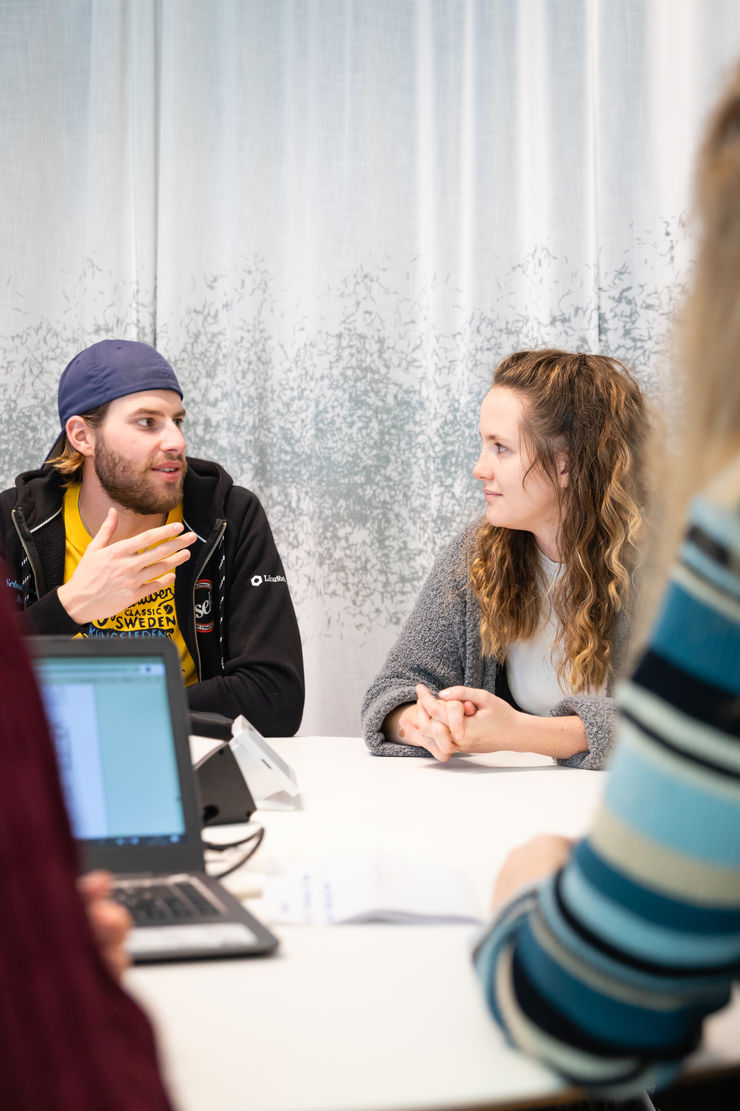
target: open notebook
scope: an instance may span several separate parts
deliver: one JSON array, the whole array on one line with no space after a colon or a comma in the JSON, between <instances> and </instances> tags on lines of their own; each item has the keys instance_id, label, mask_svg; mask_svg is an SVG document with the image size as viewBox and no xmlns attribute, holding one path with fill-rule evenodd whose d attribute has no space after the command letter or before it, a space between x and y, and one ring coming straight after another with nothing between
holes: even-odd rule
<instances>
[{"instance_id":1,"label":"open notebook","mask_svg":"<svg viewBox=\"0 0 740 1111\"><path fill-rule=\"evenodd\" d=\"M200 806L189 753L186 701L176 646L166 638L91 638L33 637L29 644L56 748L62 782L75 836L81 842L86 868L105 868L116 876L116 897L131 909L136 924L127 945L135 962L207 957L267 954L275 949L278 940L219 883L205 874L201 837Z\"/></svg>"}]
</instances>

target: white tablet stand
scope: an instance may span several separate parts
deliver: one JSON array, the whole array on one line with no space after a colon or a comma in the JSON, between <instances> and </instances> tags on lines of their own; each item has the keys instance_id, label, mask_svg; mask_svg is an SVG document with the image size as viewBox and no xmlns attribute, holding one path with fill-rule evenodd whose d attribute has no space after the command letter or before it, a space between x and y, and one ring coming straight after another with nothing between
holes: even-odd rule
<instances>
[{"instance_id":1,"label":"white tablet stand","mask_svg":"<svg viewBox=\"0 0 740 1111\"><path fill-rule=\"evenodd\" d=\"M283 810L300 808L299 791L295 774L292 769L269 745L261 735L242 715L233 721L231 739L228 743L245 780L259 809Z\"/></svg>"}]
</instances>

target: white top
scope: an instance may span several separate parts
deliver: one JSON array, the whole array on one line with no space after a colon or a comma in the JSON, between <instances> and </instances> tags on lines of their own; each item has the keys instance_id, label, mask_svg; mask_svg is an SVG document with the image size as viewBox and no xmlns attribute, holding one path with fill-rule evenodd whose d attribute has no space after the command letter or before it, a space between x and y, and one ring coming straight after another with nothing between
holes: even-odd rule
<instances>
[{"instance_id":1,"label":"white top","mask_svg":"<svg viewBox=\"0 0 740 1111\"><path fill-rule=\"evenodd\" d=\"M521 709L531 714L546 715L553 706L563 698L565 693L558 679L556 667L552 659L552 651L558 630L557 619L550 604L549 593L557 579L563 566L539 552L540 565L545 575L547 596L544 604L539 627L531 639L514 641L509 645L506 662L507 679L512 696Z\"/></svg>"},{"instance_id":2,"label":"white top","mask_svg":"<svg viewBox=\"0 0 740 1111\"><path fill-rule=\"evenodd\" d=\"M551 560L539 551L540 564L546 579L546 596L539 627L532 639L515 641L509 646L506 662L507 678L511 694L519 707L530 714L544 716L564 697L572 692L566 687L561 686L557 673L557 656L553 662L553 648L558 632L557 620L550 603L550 593L564 565ZM606 694L606 682L599 689L587 693Z\"/></svg>"}]
</instances>

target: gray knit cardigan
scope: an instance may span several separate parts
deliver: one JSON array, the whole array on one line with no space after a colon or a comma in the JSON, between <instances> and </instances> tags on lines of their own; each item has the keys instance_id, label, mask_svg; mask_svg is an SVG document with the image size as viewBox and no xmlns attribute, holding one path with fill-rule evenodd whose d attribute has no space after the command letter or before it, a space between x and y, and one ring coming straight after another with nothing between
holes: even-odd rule
<instances>
[{"instance_id":1,"label":"gray knit cardigan","mask_svg":"<svg viewBox=\"0 0 740 1111\"><path fill-rule=\"evenodd\" d=\"M480 610L468 581L468 558L473 532L466 528L438 557L427 579L411 614L381 670L368 689L362 706L362 727L365 740L372 754L384 756L417 756L428 753L418 747L386 741L380 730L387 715L399 705L416 701L415 685L422 682L433 692L458 684L494 692L498 663L494 658L482 656L480 635ZM586 730L588 750L557 762L566 766L588 769L601 769L609 756L615 732L616 714L610 679L607 696L576 695L565 697L549 710L551 716L579 715ZM613 648L613 672L618 670L625 648L627 622L618 622Z\"/></svg>"}]
</instances>

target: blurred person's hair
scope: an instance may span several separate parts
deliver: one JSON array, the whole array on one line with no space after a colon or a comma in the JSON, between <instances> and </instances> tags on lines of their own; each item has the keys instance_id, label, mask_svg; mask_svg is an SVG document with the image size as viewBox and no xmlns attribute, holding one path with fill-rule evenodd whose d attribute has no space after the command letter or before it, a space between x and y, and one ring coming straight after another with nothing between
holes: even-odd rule
<instances>
[{"instance_id":1,"label":"blurred person's hair","mask_svg":"<svg viewBox=\"0 0 740 1111\"><path fill-rule=\"evenodd\" d=\"M635 662L647 640L681 536L689 500L723 470L740 448L740 68L738 64L706 124L697 158L692 216L697 229L697 253L687 295L678 315L671 345L680 399L671 424L673 432L652 445L649 452L653 487L648 518L650 533L647 573L642 584L639 613L632 632L630 658ZM734 488L725 495L740 497L740 466L724 478Z\"/></svg>"},{"instance_id":2,"label":"blurred person's hair","mask_svg":"<svg viewBox=\"0 0 740 1111\"><path fill-rule=\"evenodd\" d=\"M698 253L682 324L682 354L686 381L684 431L680 444L681 517L688 498L717 474L740 448L740 69L738 65L708 122L698 157L695 187L695 213L698 223Z\"/></svg>"}]
</instances>

